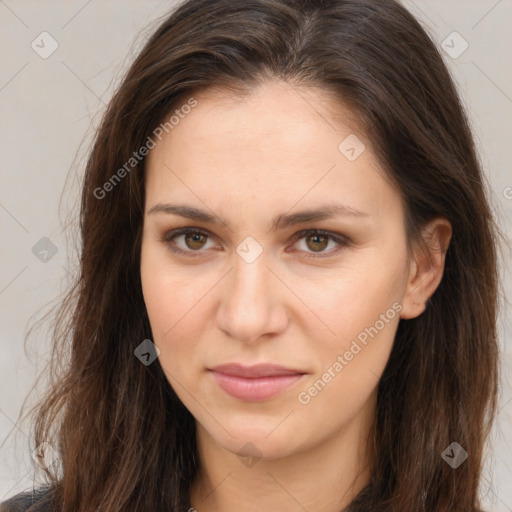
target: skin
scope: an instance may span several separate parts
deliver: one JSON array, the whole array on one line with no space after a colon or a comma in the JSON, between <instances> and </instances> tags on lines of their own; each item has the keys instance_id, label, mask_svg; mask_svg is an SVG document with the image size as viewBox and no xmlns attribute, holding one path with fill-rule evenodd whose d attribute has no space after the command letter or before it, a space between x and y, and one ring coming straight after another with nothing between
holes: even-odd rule
<instances>
[{"instance_id":1,"label":"skin","mask_svg":"<svg viewBox=\"0 0 512 512\"><path fill-rule=\"evenodd\" d=\"M155 343L160 350L159 361L171 386L195 419L201 470L190 492L192 506L199 511L337 511L346 506L368 481L371 454L364 448L375 414L377 384L389 357L399 320L419 316L442 278L444 257L451 235L451 225L443 218L434 219L423 231L433 251L425 254L416 243L408 249L402 198L385 175L351 112L317 89L293 86L277 80L263 84L242 99L213 88L194 97L199 103L148 155L146 171L146 199L141 256L141 274L143 291ZM272 399L253 403L233 398L218 387L207 368L229 362L251 364L270 362L307 372L300 382ZM270 222L277 214L289 214L338 202L364 212L367 216L343 216L307 222L272 231ZM396 304L399 310L357 354L336 374L332 367L363 331ZM215 225L163 212L149 212L158 203L186 204L223 217L227 225ZM355 161L349 161L337 148L349 134L356 134L367 147ZM207 233L205 237L178 235L173 243L187 253L172 253L172 242L160 240L169 230L191 226ZM237 253L237 247L250 235L264 251L250 264ZM306 404L297 399L331 368L330 381ZM295 235L305 229L322 229L348 239L346 247L331 239Z\"/></svg>"}]
</instances>

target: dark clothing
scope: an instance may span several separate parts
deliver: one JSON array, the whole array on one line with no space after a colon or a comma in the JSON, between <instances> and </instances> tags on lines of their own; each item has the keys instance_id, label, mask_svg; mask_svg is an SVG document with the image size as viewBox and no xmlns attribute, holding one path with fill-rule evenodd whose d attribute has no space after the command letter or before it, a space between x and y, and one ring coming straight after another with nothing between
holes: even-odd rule
<instances>
[{"instance_id":1,"label":"dark clothing","mask_svg":"<svg viewBox=\"0 0 512 512\"><path fill-rule=\"evenodd\" d=\"M48 500L43 498L48 495L49 487L45 486L40 488L22 492L10 498L6 501L0 503L0 512L25 512L30 507L35 504L37 504L36 512L51 512Z\"/></svg>"}]
</instances>

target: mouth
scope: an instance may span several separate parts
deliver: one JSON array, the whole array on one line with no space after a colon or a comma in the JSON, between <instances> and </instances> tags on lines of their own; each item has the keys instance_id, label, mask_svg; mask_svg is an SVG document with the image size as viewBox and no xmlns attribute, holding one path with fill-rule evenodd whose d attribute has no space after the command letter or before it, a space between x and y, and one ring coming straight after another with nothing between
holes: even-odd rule
<instances>
[{"instance_id":1,"label":"mouth","mask_svg":"<svg viewBox=\"0 0 512 512\"><path fill-rule=\"evenodd\" d=\"M262 364L251 366L245 366L233 363L218 366L208 369L219 387L226 393L235 398L245 401L252 402L256 402L270 399L287 390L303 378L306 372L300 370L287 368L282 366L270 364Z\"/></svg>"}]
</instances>

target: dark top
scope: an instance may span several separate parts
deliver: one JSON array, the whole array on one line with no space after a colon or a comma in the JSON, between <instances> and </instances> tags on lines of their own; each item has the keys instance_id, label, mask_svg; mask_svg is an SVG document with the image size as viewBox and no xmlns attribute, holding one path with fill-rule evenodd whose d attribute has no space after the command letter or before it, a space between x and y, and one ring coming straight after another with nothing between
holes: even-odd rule
<instances>
[{"instance_id":1,"label":"dark top","mask_svg":"<svg viewBox=\"0 0 512 512\"><path fill-rule=\"evenodd\" d=\"M37 504L36 512L53 512L47 499L43 499L51 487L48 486L30 491L25 491L14 496L5 501L0 503L0 512L26 512L30 506ZM485 512L482 510L475 510L475 512Z\"/></svg>"},{"instance_id":2,"label":"dark top","mask_svg":"<svg viewBox=\"0 0 512 512\"><path fill-rule=\"evenodd\" d=\"M36 489L25 491L16 495L1 503L0 504L0 512L24 512L31 506L37 503L39 505L37 508L37 512L51 512L48 501L42 498L46 496L49 490L49 486L47 486Z\"/></svg>"}]
</instances>

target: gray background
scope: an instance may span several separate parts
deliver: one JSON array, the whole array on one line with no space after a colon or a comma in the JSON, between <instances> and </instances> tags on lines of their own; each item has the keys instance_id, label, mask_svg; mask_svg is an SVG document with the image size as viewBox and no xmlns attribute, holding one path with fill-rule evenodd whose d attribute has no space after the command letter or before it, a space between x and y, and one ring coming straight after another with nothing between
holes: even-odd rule
<instances>
[{"instance_id":1,"label":"gray background","mask_svg":"<svg viewBox=\"0 0 512 512\"><path fill-rule=\"evenodd\" d=\"M0 232L2 243L0 274L0 499L32 487L33 475L28 437L29 425L19 420L20 409L48 359L50 334L44 328L36 329L24 348L24 341L29 325L59 299L78 260L73 234L83 164L101 114L122 74L153 29L175 3L170 1L44 1L0 0L0 44L2 65L0 69ZM492 196L491 201L496 216L510 241L512 234L512 157L510 138L512 131L512 86L511 47L512 0L430 1L409 0L404 3L423 23L439 46L445 49L445 59L453 73L470 116ZM485 466L482 493L487 510L499 512L512 511L511 462L512 404L511 367L512 363L511 308L503 299L499 326L503 357L503 385L498 416ZM44 237L49 238L58 251L45 262L31 250ZM504 296L511 297L510 253L504 250L502 264ZM30 46L34 40L39 52L49 51L52 41L46 36L39 36L46 30L59 45L54 53L44 59ZM27 406L33 403L44 386L44 379L27 400Z\"/></svg>"}]
</instances>

